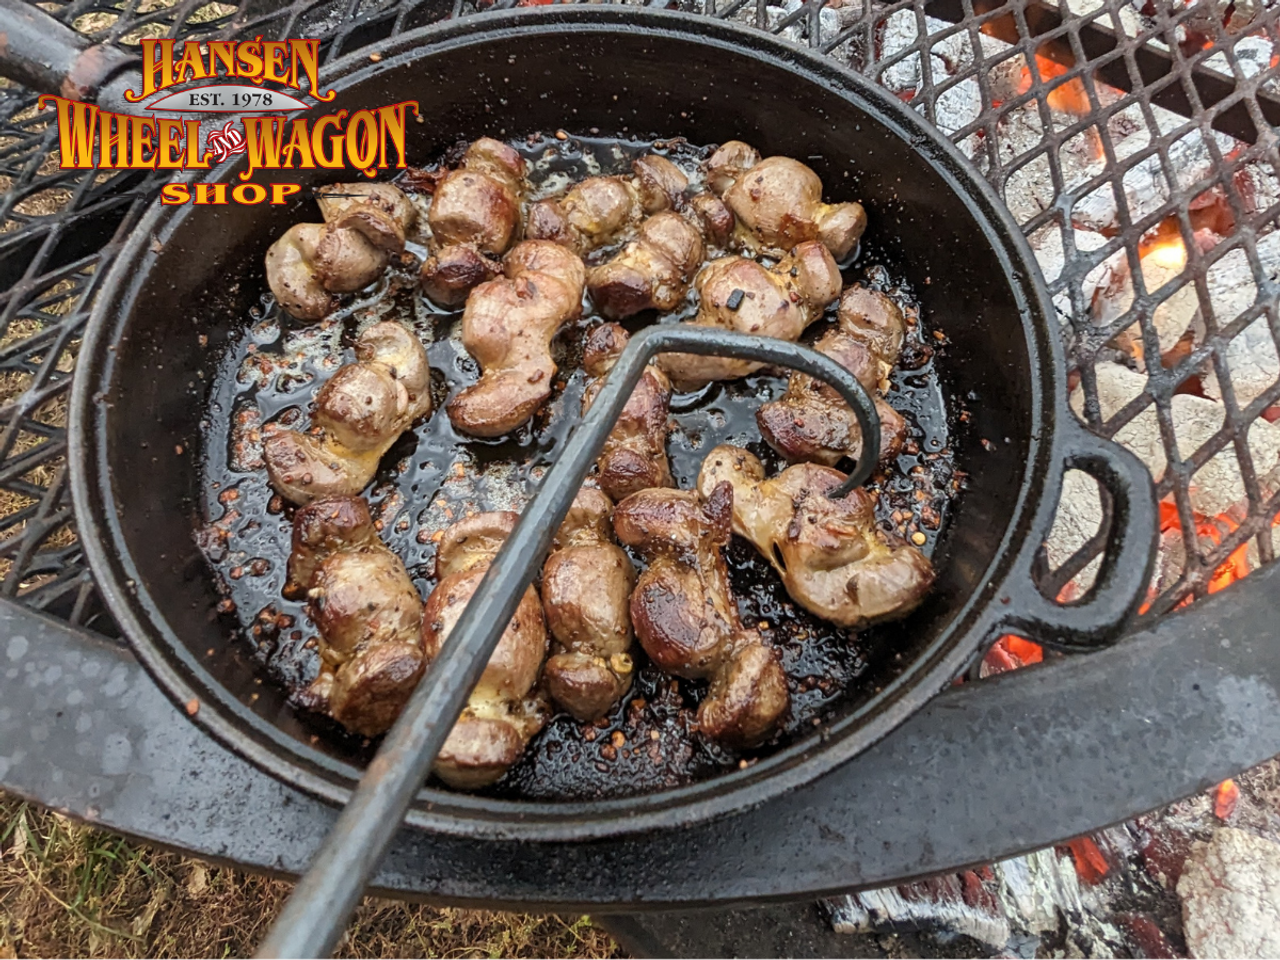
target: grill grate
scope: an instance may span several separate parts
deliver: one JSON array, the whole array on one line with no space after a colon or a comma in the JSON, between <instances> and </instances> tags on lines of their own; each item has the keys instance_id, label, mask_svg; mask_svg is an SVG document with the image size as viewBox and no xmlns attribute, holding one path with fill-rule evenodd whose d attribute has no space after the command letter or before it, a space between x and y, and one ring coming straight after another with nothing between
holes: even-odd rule
<instances>
[{"instance_id":1,"label":"grill grate","mask_svg":"<svg viewBox=\"0 0 1280 960\"><path fill-rule=\"evenodd\" d=\"M1280 264L1280 170L1271 118L1280 122L1279 8L1257 0L1194 0L1188 5L1142 0L1076 0L1057 6L1035 0L842 0L678 0L685 11L745 22L815 48L883 84L946 132L1003 196L1037 252L1055 302L1073 374L1073 403L1090 427L1137 450L1158 475L1165 518L1160 569L1145 615L1154 617L1216 588L1227 575L1274 559L1271 532L1280 498L1280 375L1280 316L1275 305ZM163 180L155 175L58 170L54 122L34 109L35 95L12 85L0 88L0 529L0 595L112 635L76 541L65 474L65 403L79 340L99 280ZM327 61L437 20L475 14L472 0L306 0L283 6L152 0L71 0L51 12L93 38L130 47L146 36L321 36ZM1056 594L1086 586L1107 512L1092 482L1075 475L1047 551L1044 588Z\"/></svg>"}]
</instances>

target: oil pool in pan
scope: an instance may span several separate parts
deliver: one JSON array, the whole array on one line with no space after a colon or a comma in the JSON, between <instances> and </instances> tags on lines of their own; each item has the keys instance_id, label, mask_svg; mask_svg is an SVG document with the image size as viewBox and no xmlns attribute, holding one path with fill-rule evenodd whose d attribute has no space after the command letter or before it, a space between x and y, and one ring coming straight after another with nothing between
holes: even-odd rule
<instances>
[{"instance_id":1,"label":"oil pool in pan","mask_svg":"<svg viewBox=\"0 0 1280 960\"><path fill-rule=\"evenodd\" d=\"M281 597L291 536L289 513L267 485L260 444L263 423L303 419L316 389L340 364L352 361L354 332L375 319L395 319L415 329L429 346L435 413L391 447L367 496L384 540L402 558L424 598L432 589L437 533L470 510L521 509L577 421L584 381L577 359L584 332L601 322L586 300L583 319L563 330L558 340L560 372L555 395L532 423L497 441L458 435L441 408L448 395L475 381L479 370L458 341L461 312L440 312L415 293L415 273L392 270L372 293L316 325L303 325L285 315L266 298L225 346L203 421L202 484L205 526L196 533L224 597L218 609L233 641L250 644L269 681L297 691L318 671L315 632L301 604ZM532 742L523 759L486 793L532 799L582 799L643 793L687 783L758 756L805 729L821 725L826 708L837 700L867 697L894 674L894 623L851 635L793 605L770 565L736 537L726 558L744 622L758 625L778 651L790 684L791 708L771 743L742 754L699 738L693 716L707 685L661 674L634 648L640 663L632 690L610 716L589 725L559 713ZM888 399L910 425L903 454L874 480L881 523L905 533L923 532L930 554L959 483L948 443L948 413L933 356L937 340L917 316L911 291L896 284L894 265L865 245L843 269L844 282L866 282L894 297L913 321ZM760 438L754 412L785 390L785 374L720 383L674 399L668 448L678 486L691 489L705 453L724 441L746 446L763 459L771 474L785 465ZM572 137L565 140L535 136L513 143L529 161L535 199L595 173L622 173L644 152L659 152L691 173L709 150L687 144ZM359 756L371 756L374 747L323 717L307 715L317 734ZM803 339L813 343L836 313L834 303ZM632 328L655 320L650 313L633 319ZM660 319L670 323L693 312L689 309ZM400 185L412 189L411 173ZM611 247L591 259L610 257Z\"/></svg>"}]
</instances>

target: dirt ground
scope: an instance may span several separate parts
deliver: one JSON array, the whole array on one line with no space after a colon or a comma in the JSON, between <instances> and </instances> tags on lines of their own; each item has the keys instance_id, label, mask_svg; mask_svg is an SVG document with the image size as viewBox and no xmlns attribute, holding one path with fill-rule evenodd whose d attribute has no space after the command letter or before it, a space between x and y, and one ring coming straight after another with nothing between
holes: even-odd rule
<instances>
[{"instance_id":1,"label":"dirt ground","mask_svg":"<svg viewBox=\"0 0 1280 960\"><path fill-rule=\"evenodd\" d=\"M0 957L221 957L250 955L287 897L290 884L148 848L78 824L55 813L0 795ZM411 905L378 898L365 898L336 956L472 958L497 957L609 958L625 956L614 941L585 917L534 916Z\"/></svg>"}]
</instances>

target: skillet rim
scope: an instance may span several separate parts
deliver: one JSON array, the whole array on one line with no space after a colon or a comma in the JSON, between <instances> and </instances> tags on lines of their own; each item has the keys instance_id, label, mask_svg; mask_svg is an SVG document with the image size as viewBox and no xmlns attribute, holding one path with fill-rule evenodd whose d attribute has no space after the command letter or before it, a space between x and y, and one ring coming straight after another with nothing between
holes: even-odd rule
<instances>
[{"instance_id":1,"label":"skillet rim","mask_svg":"<svg viewBox=\"0 0 1280 960\"><path fill-rule=\"evenodd\" d=\"M656 42L666 38L775 64L829 94L846 100L910 146L956 194L991 245L1018 307L1031 372L1030 411L1031 435L1018 496L1000 544L972 594L952 615L949 624L903 673L851 713L742 770L733 770L676 789L615 799L550 803L478 797L429 786L420 790L405 820L414 827L465 837L548 842L599 839L720 818L754 807L815 779L874 744L943 689L1009 615L1007 582L1028 564L1053 518L1064 471L1065 362L1043 278L1024 236L991 187L947 139L904 104L845 67L768 34L732 23L650 8L578 5L528 8L474 15L420 28L379 44L383 60L372 65L363 50L337 60L322 73L323 86L345 88L440 51L469 47L516 34L618 34L641 28ZM296 740L248 709L206 671L164 622L128 555L117 519L97 389L110 383L111 354L128 307L153 270L152 237L163 241L194 205L168 210L155 201L118 254L87 324L69 407L69 461L72 497L84 551L102 594L141 663L177 706L197 698L202 707L191 719L223 745L288 784L334 804L344 805L362 771ZM238 166L234 159L208 172L201 180L223 180Z\"/></svg>"}]
</instances>

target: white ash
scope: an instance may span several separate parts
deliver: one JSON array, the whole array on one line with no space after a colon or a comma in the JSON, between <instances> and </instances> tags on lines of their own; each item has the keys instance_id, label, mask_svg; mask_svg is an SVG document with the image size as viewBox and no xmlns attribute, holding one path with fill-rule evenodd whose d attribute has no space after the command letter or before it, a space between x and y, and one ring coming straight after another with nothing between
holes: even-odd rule
<instances>
[{"instance_id":1,"label":"white ash","mask_svg":"<svg viewBox=\"0 0 1280 960\"><path fill-rule=\"evenodd\" d=\"M896 12L884 21L879 46L879 59L883 61L912 48L917 42L919 34L914 11L907 9ZM922 79L920 53L916 52L887 67L880 76L881 82L894 93L914 93L920 86ZM930 65L936 75L946 75L946 63L938 56Z\"/></svg>"},{"instance_id":2,"label":"white ash","mask_svg":"<svg viewBox=\"0 0 1280 960\"><path fill-rule=\"evenodd\" d=\"M1273 43L1264 37L1254 36L1239 38L1234 47L1235 58L1245 79L1251 78L1268 69L1273 53ZM1227 55L1225 51L1218 51L1204 61L1204 66L1221 74L1228 78L1234 78L1234 73Z\"/></svg>"},{"instance_id":3,"label":"white ash","mask_svg":"<svg viewBox=\"0 0 1280 960\"><path fill-rule=\"evenodd\" d=\"M997 127L997 150L1005 168L1020 164L1006 177L1005 200L1018 223L1024 223L1045 210L1057 205L1059 193L1055 188L1048 153L1040 149L1045 135L1037 104L1034 100L1004 115ZM1100 138L1095 127L1089 127L1069 140L1059 149L1057 158L1064 192L1078 190L1106 170L1106 162ZM1073 212L1072 219L1077 227L1096 232L1109 230L1117 212L1113 195L1108 208L1100 198L1102 194L1112 195L1112 185L1108 180L1074 206L1077 212L1086 201L1099 209L1108 209L1110 219L1101 220L1089 213L1082 217ZM1054 112L1055 120L1071 121L1074 117ZM1028 154L1037 154L1029 161L1023 161Z\"/></svg>"},{"instance_id":4,"label":"white ash","mask_svg":"<svg viewBox=\"0 0 1280 960\"><path fill-rule=\"evenodd\" d=\"M1068 956L1109 958L1124 948L1124 937L1116 927L1099 918L1107 912L1098 890L1080 886L1073 858L1052 848L994 864L996 894L990 903L973 907L966 904L953 878L937 878L925 889L923 884L911 885L911 896L904 896L902 887L845 896L826 901L833 929L838 933L864 933L908 929L927 929L972 937L1007 956L1034 956L1041 936L1057 934L1066 919Z\"/></svg>"},{"instance_id":5,"label":"white ash","mask_svg":"<svg viewBox=\"0 0 1280 960\"><path fill-rule=\"evenodd\" d=\"M916 15L912 9L904 9L896 12L884 20L881 30L878 59L882 61L904 51L918 46L928 50L933 83L938 83L950 76L964 73L973 67L976 59L972 41L966 30L956 31L954 25L931 17L925 17L926 40L921 44ZM977 112L969 119L958 121L945 115L949 110L959 110L962 116L968 112L975 94L981 111L981 98L976 77L971 77L953 89L966 91L959 93L946 92L939 98L938 125L948 133L953 132L976 118ZM911 55L885 69L881 78L884 85L896 93L917 92L922 82L920 52ZM1010 45L994 38L980 36L984 57L994 57L1009 49ZM949 95L948 106L944 109L940 101ZM930 37L947 33L931 43ZM991 70L1009 69L1000 65Z\"/></svg>"},{"instance_id":6,"label":"white ash","mask_svg":"<svg viewBox=\"0 0 1280 960\"><path fill-rule=\"evenodd\" d=\"M1239 463L1231 444L1227 444L1191 477L1189 491L1192 506L1202 516L1216 516L1247 500ZM1184 394L1171 397L1170 407L1179 454L1188 459L1220 431L1225 421L1225 407L1215 400ZM1158 483L1163 478L1168 465L1154 405L1149 404L1115 434L1114 439L1143 460ZM1100 411L1105 422L1146 389L1147 376L1114 363L1103 362L1095 365ZM1250 425L1247 441L1257 475L1264 476L1271 473L1280 463L1280 428L1261 420ZM1070 399L1072 409L1080 416L1083 410L1083 390L1077 386Z\"/></svg>"},{"instance_id":7,"label":"white ash","mask_svg":"<svg viewBox=\"0 0 1280 960\"><path fill-rule=\"evenodd\" d=\"M1039 229L1029 238L1029 242L1040 266L1047 283L1053 283L1060 275L1065 266L1064 238L1061 227L1054 222ZM1101 234L1081 229L1071 229L1072 240L1077 253L1087 252L1101 248L1107 243L1107 238ZM1090 297L1092 290L1086 292L1086 298Z\"/></svg>"},{"instance_id":8,"label":"white ash","mask_svg":"<svg viewBox=\"0 0 1280 960\"><path fill-rule=\"evenodd\" d=\"M1230 341L1226 351L1226 359L1237 405L1242 408L1272 387L1280 377L1280 358L1267 317L1263 314ZM1205 392L1212 396L1220 396L1220 388L1215 375L1205 380Z\"/></svg>"},{"instance_id":9,"label":"white ash","mask_svg":"<svg viewBox=\"0 0 1280 960\"><path fill-rule=\"evenodd\" d=\"M1047 155L1041 154L1009 173L1005 181L1004 196L1005 203L1018 223L1025 223L1056 204L1056 196ZM997 127L997 150L1002 164L1007 168L1033 150L1042 141L1044 134L1043 125L1033 103L1012 111L1004 117Z\"/></svg>"},{"instance_id":10,"label":"white ash","mask_svg":"<svg viewBox=\"0 0 1280 960\"><path fill-rule=\"evenodd\" d=\"M781 7L773 6L766 7L767 28L775 31L781 22L805 6L804 0L786 0ZM841 29L840 17L836 10L825 7L819 11L818 25L819 31L819 43L835 37ZM796 43L807 44L810 24L807 12L778 34Z\"/></svg>"},{"instance_id":11,"label":"white ash","mask_svg":"<svg viewBox=\"0 0 1280 960\"><path fill-rule=\"evenodd\" d=\"M935 104L935 122L945 135L951 136L978 119L984 111L981 90L977 80L973 78L966 78L945 90L937 96ZM969 137L960 147L972 160L975 143Z\"/></svg>"},{"instance_id":12,"label":"white ash","mask_svg":"<svg viewBox=\"0 0 1280 960\"><path fill-rule=\"evenodd\" d=\"M1031 247L1047 283L1051 284L1060 277L1066 263L1062 229L1055 223L1050 223L1036 231L1028 238ZM1072 229L1072 235L1077 255L1100 248L1107 242L1107 237L1088 231ZM1061 324L1065 327L1075 322L1076 318L1069 289L1064 289L1053 295L1053 304ZM1091 296L1092 289L1086 277L1083 298L1087 304Z\"/></svg>"},{"instance_id":13,"label":"white ash","mask_svg":"<svg viewBox=\"0 0 1280 960\"><path fill-rule=\"evenodd\" d=\"M1245 407L1280 379L1280 360L1266 315L1262 314L1227 344L1226 358L1237 405ZM1210 267L1206 274L1210 298L1218 328L1228 326L1254 304L1258 290L1248 259L1243 249L1236 248L1228 253ZM1274 232L1259 239L1256 248L1260 263L1270 276L1280 272L1280 233ZM1209 370L1203 379L1204 391L1210 398L1221 399L1222 393L1215 371ZM1201 320L1197 330L1202 337L1206 328Z\"/></svg>"},{"instance_id":14,"label":"white ash","mask_svg":"<svg viewBox=\"0 0 1280 960\"><path fill-rule=\"evenodd\" d=\"M1172 190L1158 154L1154 154L1129 167L1124 173L1120 184L1131 221L1136 222L1168 203ZM1217 161L1210 147L1210 139L1199 128L1193 128L1168 147L1169 165L1179 190L1204 181L1214 173ZM1072 218L1078 225L1095 230L1105 230L1119 223L1118 203L1112 183L1106 183L1077 201L1072 208ZM1122 164L1149 144L1149 133L1143 129L1119 140L1112 131L1114 149L1117 161ZM1152 110L1161 136L1187 125L1188 120L1154 105ZM1211 131L1212 141L1221 155L1226 156L1242 144L1225 134ZM1097 172L1101 172L1105 159L1096 160Z\"/></svg>"},{"instance_id":15,"label":"white ash","mask_svg":"<svg viewBox=\"0 0 1280 960\"><path fill-rule=\"evenodd\" d=\"M1099 326L1110 326L1127 314L1133 305L1135 296L1131 265L1125 249L1121 248L1101 264L1092 293L1092 310L1094 321ZM1171 350L1191 327L1200 309L1200 302L1195 285L1186 280L1157 305L1151 319L1158 336L1160 353L1164 354ZM1186 256L1182 249L1167 249L1151 252L1140 260L1144 287L1148 294L1153 294L1168 284L1175 283L1185 270ZM1144 362L1143 345L1140 336L1131 335L1127 344L1140 364Z\"/></svg>"},{"instance_id":16,"label":"white ash","mask_svg":"<svg viewBox=\"0 0 1280 960\"><path fill-rule=\"evenodd\" d=\"M1071 470L1064 475L1062 490L1053 526L1045 542L1046 551L1051 569L1058 569L1101 528L1103 517L1102 502L1097 482L1083 471ZM1101 561L1100 556L1089 563L1071 582L1078 597L1092 587Z\"/></svg>"},{"instance_id":17,"label":"white ash","mask_svg":"<svg viewBox=\"0 0 1280 960\"><path fill-rule=\"evenodd\" d=\"M1243 407L1275 383L1280 374L1280 362L1264 316L1230 341L1226 355L1239 405ZM1231 324L1253 304L1258 291L1245 250L1236 248L1212 264L1205 273L1208 295L1219 330ZM1086 279L1084 295L1091 300L1094 323L1108 327L1126 315L1135 300L1129 260L1123 248L1106 259ZM1189 330L1193 330L1195 345L1204 342L1207 331L1196 286L1188 280L1157 306L1152 317L1162 355L1172 349ZM1167 250L1146 255L1141 262L1145 287L1150 293L1178 278L1185 268L1182 257ZM1269 276L1280 274L1280 231L1260 237L1256 249L1261 265ZM1144 345L1136 322L1118 337L1116 343L1132 355L1139 369L1145 369ZM1214 400L1223 396L1212 369L1205 371L1204 390ZM1209 251L1220 240L1207 231L1198 231L1196 236L1199 249Z\"/></svg>"},{"instance_id":18,"label":"white ash","mask_svg":"<svg viewBox=\"0 0 1280 960\"><path fill-rule=\"evenodd\" d=\"M830 902L830 919L835 933L875 933L886 929L919 928L941 928L951 934L968 936L998 949L1003 948L1014 935L1008 917L965 903L956 877L939 878L944 885L948 881L956 888L944 902L903 897L898 888L888 888L838 898Z\"/></svg>"},{"instance_id":19,"label":"white ash","mask_svg":"<svg viewBox=\"0 0 1280 960\"><path fill-rule=\"evenodd\" d=\"M1192 957L1228 957L1257 958L1280 956L1280 845L1242 830L1225 827L1216 830L1208 843L1195 843L1176 887L1182 900L1184 931Z\"/></svg>"}]
</instances>

